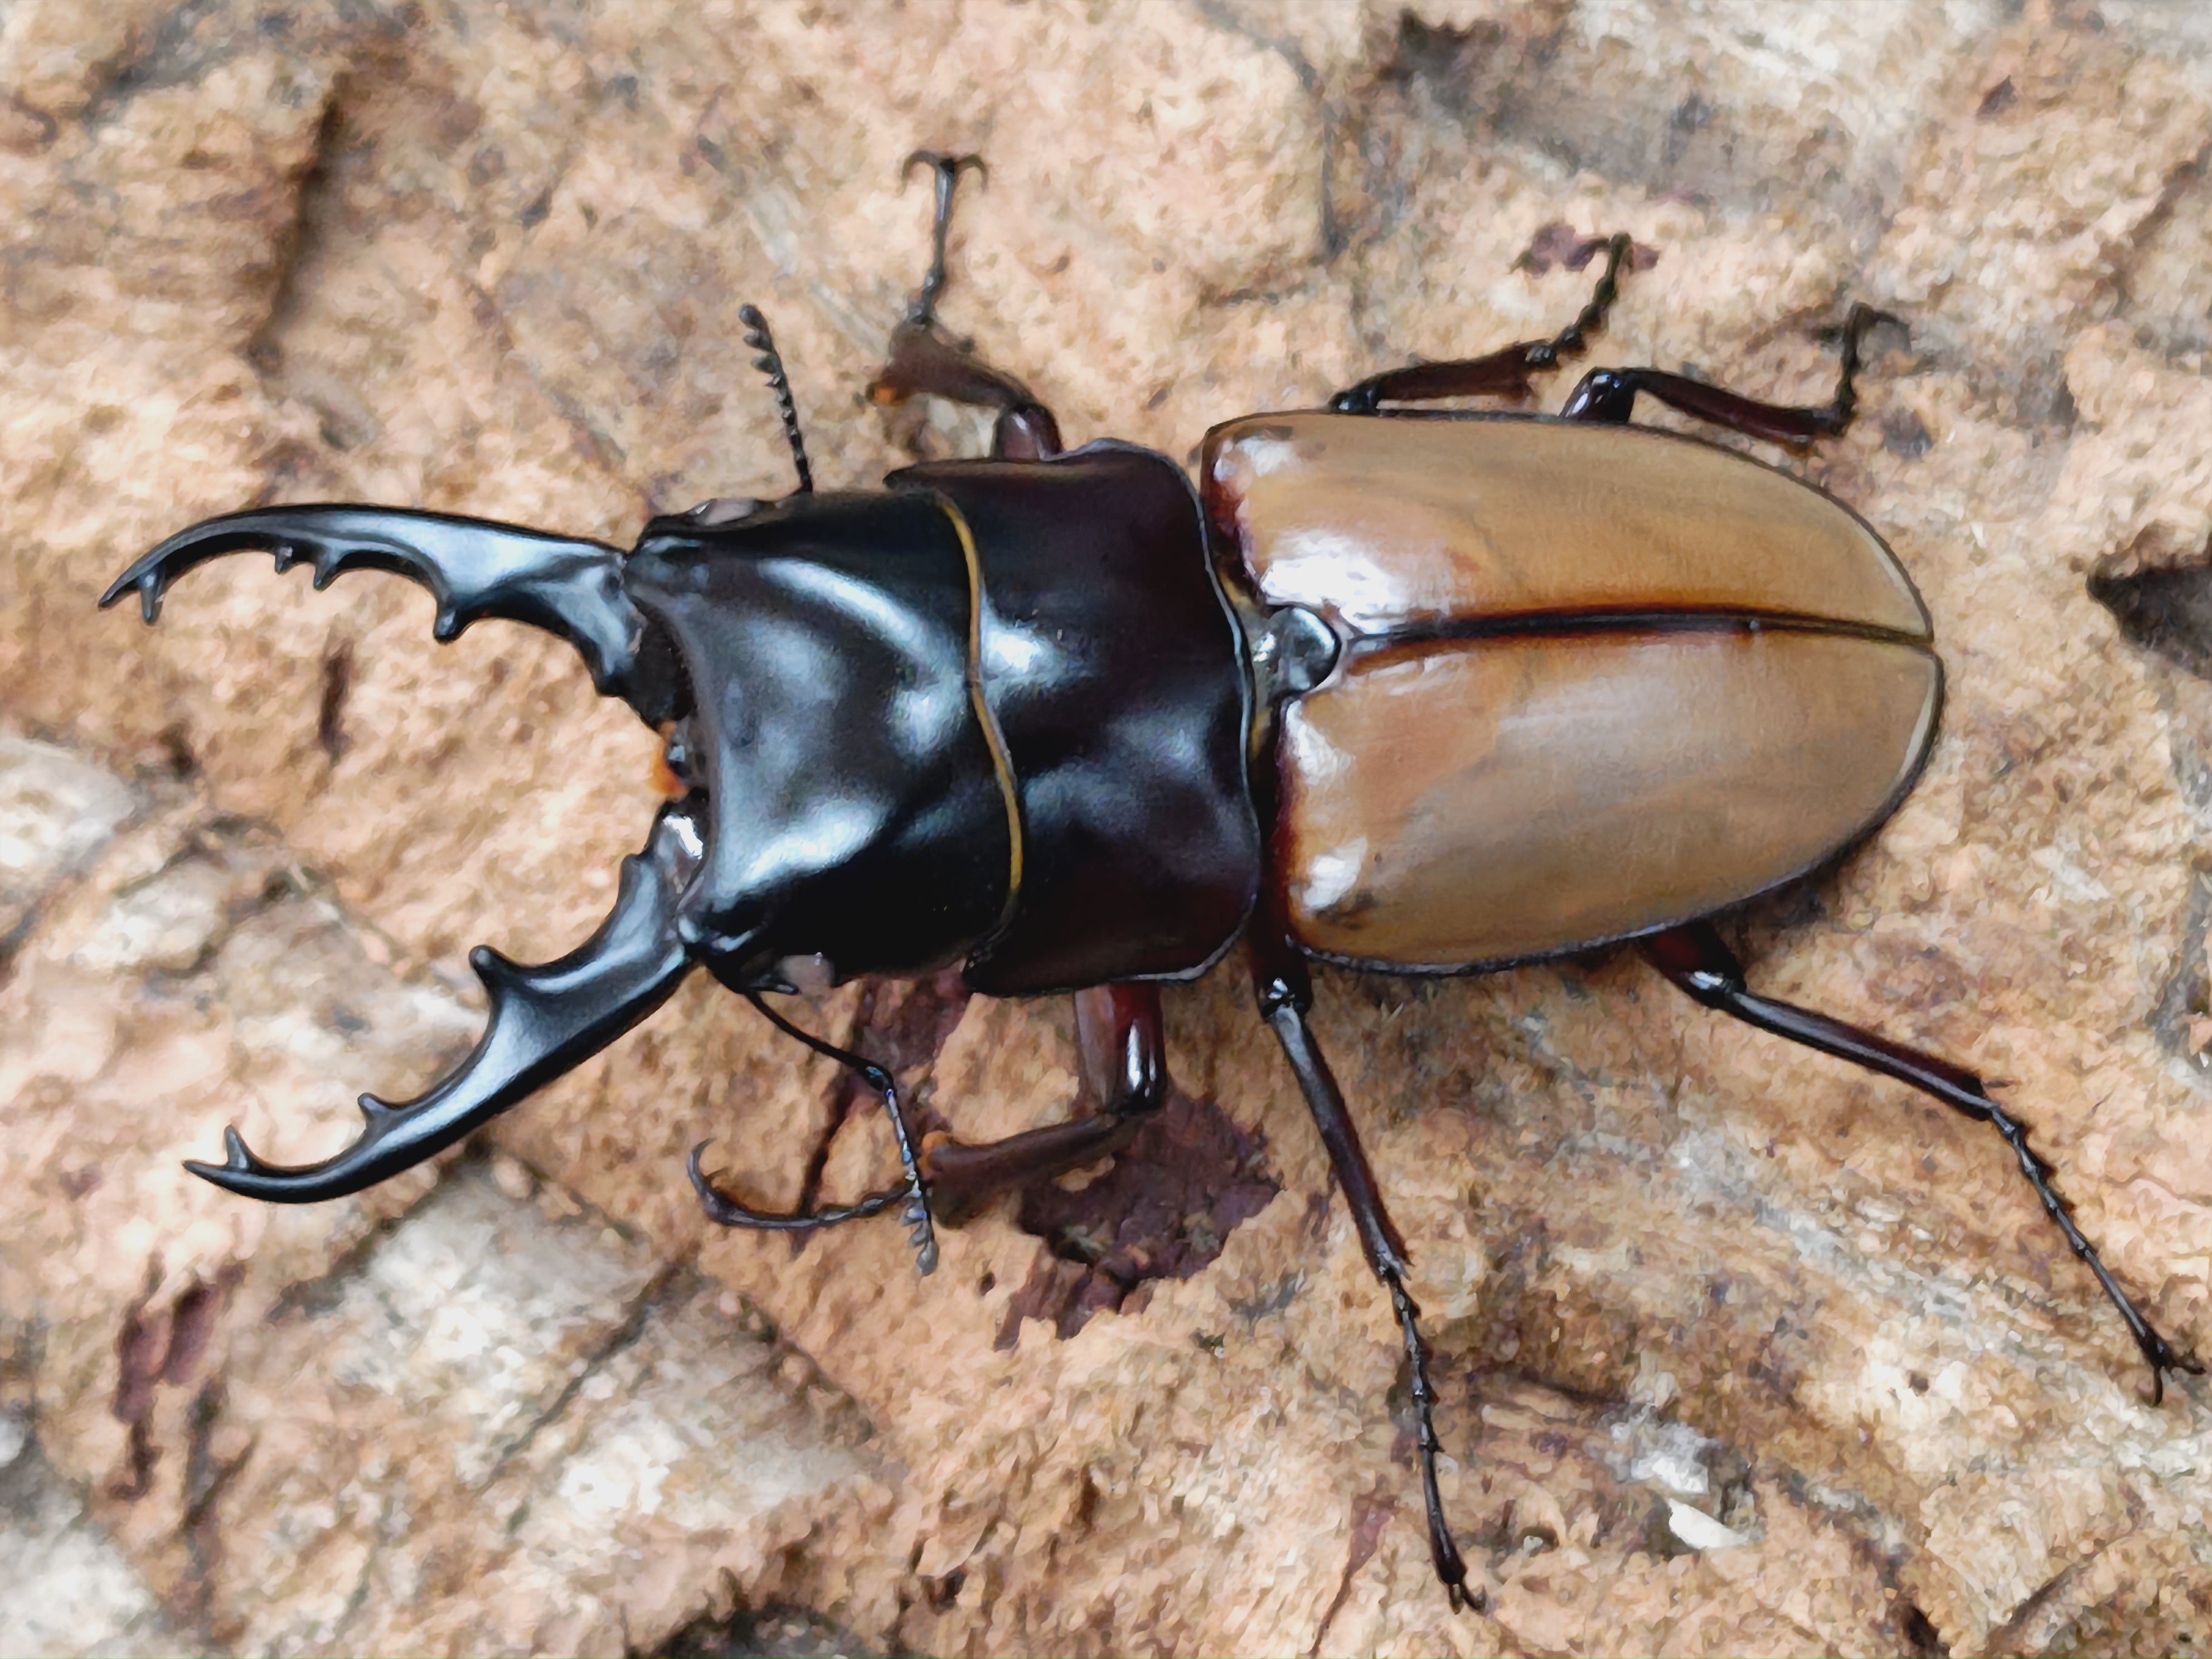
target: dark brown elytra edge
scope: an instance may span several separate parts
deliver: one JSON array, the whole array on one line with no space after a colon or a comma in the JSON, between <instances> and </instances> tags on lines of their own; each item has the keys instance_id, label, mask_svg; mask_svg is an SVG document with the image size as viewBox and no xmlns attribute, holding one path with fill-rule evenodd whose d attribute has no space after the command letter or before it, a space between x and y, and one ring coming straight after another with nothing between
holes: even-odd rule
<instances>
[{"instance_id":1,"label":"dark brown elytra edge","mask_svg":"<svg viewBox=\"0 0 2212 1659\"><path fill-rule=\"evenodd\" d=\"M365 1096L366 1129L354 1146L320 1164L290 1170L259 1160L231 1130L223 1164L189 1166L227 1189L285 1202L340 1196L430 1156L612 1041L654 1010L700 962L787 1035L850 1069L882 1101L904 1166L901 1183L847 1205L763 1212L715 1187L694 1150L690 1171L709 1218L728 1225L800 1233L902 1207L925 1273L935 1265L934 1216L953 1223L1006 1191L1048 1212L1046 1182L1121 1152L1170 1120L1158 977L1200 972L1236 935L1164 969L1123 965L1054 977L1054 944L1087 945L1089 929L1136 951L1109 908L1092 903L1068 940L1025 939L1032 981L1006 955L1028 844L999 714L981 695L980 560L956 495L978 464L912 470L910 493L816 497L787 378L763 316L749 307L740 314L782 417L799 485L783 502L715 501L651 525L635 552L450 515L357 507L272 508L228 515L174 535L123 573L101 604L136 591L149 623L174 577L211 556L252 547L314 565L319 586L354 567L394 570L434 591L441 640L488 615L526 622L570 640L601 689L671 731L667 761L684 793L663 809L644 852L625 861L615 909L586 944L556 963L526 967L482 949L471 957L491 998L491 1020L471 1057L420 1099L394 1105ZM880 939L848 935L842 973L915 972L967 955L969 984L1014 995L1073 984L1088 1115L975 1146L914 1121L893 1068L805 1031L763 999L793 988L783 965L822 945L734 934L752 894L714 901L719 801L694 769L701 753L727 771L747 758L705 719L692 647L746 662L748 612L732 608L701 639L684 644L681 595L774 563L724 557L732 546L788 550L775 539L795 524L814 535L820 560L884 552L876 571L902 579L964 545L968 583L956 595L918 586L905 596L911 654L890 660L972 697L981 793L939 802L965 839L919 847L917 868L984 871L1011 842L1011 868L969 889L921 887L964 931L898 903L916 887L896 866L860 880L823 926L864 915ZM1454 1606L1480 1605L1443 1508L1432 1381L1407 1256L1342 1096L1308 1024L1313 994L1304 952L1264 882L1243 933L1256 997L1306 1100L1370 1267L1388 1292L1403 1337L1433 1565ZM1642 950L1686 994L1757 1028L1904 1082L1997 1129L2045 1210L2126 1320L2162 1394L2165 1370L2202 1370L2157 1334L2102 1265L2017 1121L1966 1070L1843 1022L1755 995L1709 920L1692 920L1645 936ZM1172 465L1131 446L1097 445L1063 458L1057 421L1029 388L944 334L937 319L953 191L975 159L921 152L908 161L936 179L932 264L869 392L882 404L927 393L995 410L995 461L1063 461L1049 470L1061 483L1103 467ZM1841 330L1841 369L1832 400L1815 408L1770 404L1653 368L1599 369L1583 377L1562 411L1566 421L1625 425L1640 393L1726 430L1802 449L1850 425L1863 341L1885 314L1856 305ZM1387 371L1337 395L1331 408L1355 417L1443 398L1528 395L1532 378L1581 353L1604 323L1634 246L1615 235L1589 304L1560 333L1474 358ZM1165 663L1172 567L1145 568L1147 666ZM1265 727L1244 806L1261 824L1277 817ZM801 720L821 690L723 678L702 690L739 684ZM1217 907L1228 886L1195 880L1175 898ZM872 696L878 667L847 659L836 670ZM1111 583L1094 569L1082 604L1095 608ZM1273 674L1255 644L1235 673ZM1172 747L1188 731L1163 723L1144 729ZM955 599L966 631L964 655L945 617ZM1065 522L1048 540L1056 555L1083 526ZM887 789L902 775L860 777ZM1147 688L1117 688L1134 705Z\"/></svg>"}]
</instances>

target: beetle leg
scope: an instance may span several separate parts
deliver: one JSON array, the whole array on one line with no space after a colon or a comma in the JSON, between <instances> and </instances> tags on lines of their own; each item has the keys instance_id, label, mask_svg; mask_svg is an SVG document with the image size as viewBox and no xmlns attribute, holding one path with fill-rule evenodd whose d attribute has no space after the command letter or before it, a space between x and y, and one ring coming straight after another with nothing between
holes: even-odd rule
<instances>
[{"instance_id":1,"label":"beetle leg","mask_svg":"<svg viewBox=\"0 0 2212 1659\"><path fill-rule=\"evenodd\" d=\"M2165 1371L2203 1375L2205 1367L2193 1357L2179 1352L2154 1328L2113 1278L2074 1219L2070 1205L2054 1187L2051 1166L2029 1146L2027 1127L1990 1097L1981 1079L1963 1068L1828 1017L1748 993L1741 963L1707 921L1696 921L1656 934L1643 941L1646 956L1675 984L1703 1006L1733 1016L1753 1027L1911 1085L1968 1117L1991 1124L2003 1137L2027 1181L2075 1254L2087 1264L2125 1322L2153 1371L2153 1404L2162 1399Z\"/></svg>"},{"instance_id":2,"label":"beetle leg","mask_svg":"<svg viewBox=\"0 0 2212 1659\"><path fill-rule=\"evenodd\" d=\"M942 1133L925 1139L921 1164L940 1216L949 1224L957 1224L998 1193L1025 1188L1121 1152L1166 1099L1164 1040L1158 987L1149 983L1122 983L1086 988L1075 994L1079 1050L1085 1094L1099 1106L1089 1115L980 1145L969 1145Z\"/></svg>"},{"instance_id":3,"label":"beetle leg","mask_svg":"<svg viewBox=\"0 0 2212 1659\"><path fill-rule=\"evenodd\" d=\"M698 830L682 805L663 808L644 853L623 860L615 908L584 945L551 963L524 967L483 946L472 952L470 962L486 988L491 1009L485 1031L467 1059L422 1097L397 1105L365 1094L359 1102L367 1124L357 1141L333 1158L311 1166L283 1167L268 1164L250 1152L234 1127L226 1131L226 1161L219 1165L191 1161L185 1168L227 1190L275 1202L311 1202L350 1194L422 1162L599 1051L652 1013L672 994L692 964L677 930L677 903L697 862Z\"/></svg>"},{"instance_id":4,"label":"beetle leg","mask_svg":"<svg viewBox=\"0 0 2212 1659\"><path fill-rule=\"evenodd\" d=\"M947 282L946 248L953 202L958 179L964 172L972 171L988 185L988 168L981 157L973 154L954 155L917 149L908 156L901 167L902 190L918 166L933 173L934 195L931 263L921 285L910 302L904 321L919 326L934 323L936 305Z\"/></svg>"},{"instance_id":5,"label":"beetle leg","mask_svg":"<svg viewBox=\"0 0 2212 1659\"><path fill-rule=\"evenodd\" d=\"M1429 1535L1434 1567L1455 1612L1469 1604L1480 1612L1486 1602L1482 1590L1471 1589L1443 1509L1436 1464L1441 1444L1432 1419L1436 1394L1429 1375L1427 1348L1419 1327L1419 1310L1405 1287L1409 1268L1404 1241L1391 1220L1333 1073L1314 1042L1305 1018L1311 1006L1311 978L1304 961L1280 934L1269 936L1256 928L1249 939L1255 993L1262 1016L1281 1042L1330 1158L1337 1182L1348 1201L1370 1267L1388 1290L1401 1329L1412 1378Z\"/></svg>"},{"instance_id":6,"label":"beetle leg","mask_svg":"<svg viewBox=\"0 0 2212 1659\"><path fill-rule=\"evenodd\" d=\"M1854 419L1856 404L1855 386L1863 337L1880 322L1904 325L1895 317L1863 304L1855 304L1843 329L1839 379L1833 400L1824 407L1793 407L1759 402L1679 375L1648 368L1594 370L1577 385L1561 412L1565 419L1624 424L1629 421L1637 393L1647 392L1681 412L1744 434L1802 450L1820 438L1839 436Z\"/></svg>"},{"instance_id":7,"label":"beetle leg","mask_svg":"<svg viewBox=\"0 0 2212 1659\"><path fill-rule=\"evenodd\" d=\"M705 1141L694 1147L688 1163L689 1174L708 1218L724 1226L763 1231L804 1231L874 1216L903 1196L907 1201L903 1213L917 1256L918 1271L926 1277L935 1271L939 1255L929 1193L895 1080L886 1068L811 1034L769 1006L757 992L746 992L747 1000L777 1029L810 1048L854 1070L882 1097L907 1178L902 1188L878 1192L852 1206L791 1213L756 1211L716 1188L702 1168Z\"/></svg>"},{"instance_id":8,"label":"beetle leg","mask_svg":"<svg viewBox=\"0 0 2212 1659\"><path fill-rule=\"evenodd\" d=\"M1055 419L1021 381L978 360L966 345L949 340L933 324L902 323L892 336L890 357L867 388L867 396L878 404L891 405L919 393L1000 410L994 434L993 455L1002 459L1038 459L1061 453L1062 443Z\"/></svg>"},{"instance_id":9,"label":"beetle leg","mask_svg":"<svg viewBox=\"0 0 2212 1659\"><path fill-rule=\"evenodd\" d=\"M752 1208L719 1188L703 1169L704 1152L709 1142L703 1141L694 1146L687 1160L687 1172L709 1221L732 1229L793 1232L809 1231L874 1217L910 1194L906 1186L880 1190L851 1205L830 1206L800 1212L772 1212Z\"/></svg>"},{"instance_id":10,"label":"beetle leg","mask_svg":"<svg viewBox=\"0 0 2212 1659\"><path fill-rule=\"evenodd\" d=\"M1586 348L1588 336L1602 329L1607 311L1617 297L1619 274L1634 244L1626 233L1588 245L1607 250L1607 264L1591 299L1571 325L1549 339L1522 342L1478 358L1413 365L1376 375L1333 396L1328 407L1339 413L1376 414L1382 403L1413 403L1463 397L1495 396L1520 399L1531 394L1530 375L1555 368L1563 356L1579 356Z\"/></svg>"},{"instance_id":11,"label":"beetle leg","mask_svg":"<svg viewBox=\"0 0 2212 1659\"><path fill-rule=\"evenodd\" d=\"M992 454L999 459L1036 459L1059 454L1063 447L1056 420L1022 381L975 357L970 342L957 342L944 332L936 316L936 305L946 283L945 249L954 192L961 172L970 169L988 177L981 158L917 150L906 160L905 174L919 165L933 169L936 190L932 264L906 313L892 333L888 361L866 389L870 400L888 407L919 393L998 410Z\"/></svg>"}]
</instances>

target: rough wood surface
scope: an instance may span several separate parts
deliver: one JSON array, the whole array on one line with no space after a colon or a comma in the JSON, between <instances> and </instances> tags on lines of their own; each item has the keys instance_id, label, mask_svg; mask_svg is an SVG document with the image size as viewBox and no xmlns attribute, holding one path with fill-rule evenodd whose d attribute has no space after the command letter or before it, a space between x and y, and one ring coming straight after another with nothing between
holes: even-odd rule
<instances>
[{"instance_id":1,"label":"rough wood surface","mask_svg":"<svg viewBox=\"0 0 2212 1659\"><path fill-rule=\"evenodd\" d=\"M1922 586L1951 675L1943 738L1918 793L1841 872L1732 926L1760 984L2002 1077L2117 1271L2175 1337L2212 1350L2211 921L2212 30L2191 7L1983 0L1790 9L1736 0L818 4L12 0L0 8L0 1645L12 1651L586 1652L710 1642L732 1613L798 1608L781 1636L932 1652L2162 1651L2212 1646L2212 1409L2197 1384L2151 1407L2132 1348L1986 1128L1695 1010L1628 955L1442 984L1322 975L1319 1024L1413 1255L1440 1352L1449 1499L1492 1615L1450 1617L1422 1547L1400 1350L1293 1089L1233 967L1168 999L1179 1103L1115 1176L980 1217L921 1281L892 1224L791 1246L706 1228L679 1171L700 1138L765 1201L861 1190L890 1155L842 1080L702 984L600 1060L508 1115L474 1154L345 1204L282 1212L224 1197L178 1170L234 1121L273 1156L314 1157L350 1132L351 1096L430 1077L477 1028L468 945L544 960L588 931L650 817L652 736L595 699L564 647L499 623L437 648L419 592L365 575L320 593L242 559L188 578L155 632L89 602L127 559L183 523L258 501L350 498L476 513L623 542L649 512L786 485L782 443L734 315L750 299L774 319L824 482L861 486L913 455L976 447L981 424L940 407L886 414L857 398L922 263L926 207L896 171L917 143L988 155L957 230L947 317L1053 403L1072 441L1112 434L1185 455L1215 419L1313 403L1380 366L1549 332L1588 293L1557 255L1571 236L1626 229L1648 251L1589 361L1685 368L1754 395L1817 402L1835 371L1818 333L1860 299L1899 314L1850 434L1797 465L1881 527ZM1075 1067L1064 1007L974 1001L939 985L849 987L811 1017L891 1059L971 1139L1069 1110Z\"/></svg>"}]
</instances>

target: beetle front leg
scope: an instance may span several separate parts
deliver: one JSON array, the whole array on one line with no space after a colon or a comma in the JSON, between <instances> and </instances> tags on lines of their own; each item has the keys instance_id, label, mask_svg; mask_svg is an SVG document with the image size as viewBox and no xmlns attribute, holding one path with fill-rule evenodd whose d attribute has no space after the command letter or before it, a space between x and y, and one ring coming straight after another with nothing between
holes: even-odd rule
<instances>
[{"instance_id":1,"label":"beetle front leg","mask_svg":"<svg viewBox=\"0 0 2212 1659\"><path fill-rule=\"evenodd\" d=\"M872 1194L854 1204L795 1212L762 1212L723 1191L703 1170L704 1141L695 1146L687 1162L688 1174L708 1219L722 1227L765 1231L809 1232L878 1215L904 1197L903 1218L908 1225L921 1275L933 1274L939 1261L933 1210L921 1163L895 1079L885 1067L809 1033L769 1006L757 991L747 991L746 999L775 1028L816 1053L854 1070L882 1097L904 1172L904 1186Z\"/></svg>"},{"instance_id":2,"label":"beetle front leg","mask_svg":"<svg viewBox=\"0 0 2212 1659\"><path fill-rule=\"evenodd\" d=\"M986 172L979 157L916 151L906 160L905 173L921 164L933 170L936 192L932 265L892 336L889 360L866 390L872 401L888 406L920 393L999 411L994 438L993 456L1010 459L1038 459L1061 453L1062 443L1056 419L1018 378L986 364L974 354L971 342L957 342L942 331L935 308L946 282L945 246L955 189L963 171Z\"/></svg>"},{"instance_id":3,"label":"beetle front leg","mask_svg":"<svg viewBox=\"0 0 2212 1659\"><path fill-rule=\"evenodd\" d=\"M1477 358L1413 365L1377 374L1333 396L1328 407L1338 413L1377 414L1382 403L1414 403L1464 397L1494 396L1522 400L1531 394L1530 375L1555 369L1563 357L1580 355L1587 347L1587 336L1602 330L1607 312L1618 295L1618 276L1634 245L1626 234L1586 244L1586 255L1603 247L1607 256L1605 269L1589 301L1570 325L1549 339L1522 342Z\"/></svg>"},{"instance_id":4,"label":"beetle front leg","mask_svg":"<svg viewBox=\"0 0 2212 1659\"><path fill-rule=\"evenodd\" d=\"M1629 422L1636 396L1645 392L1681 412L1743 434L1802 450L1821 438L1839 436L1853 421L1856 406L1855 386L1863 337L1881 322L1903 325L1893 315L1856 303L1843 330L1840 373L1836 393L1829 404L1820 407L1793 407L1756 401L1682 376L1652 368L1624 368L1594 370L1577 385L1561 412L1565 419L1624 425Z\"/></svg>"},{"instance_id":5,"label":"beetle front leg","mask_svg":"<svg viewBox=\"0 0 2212 1659\"><path fill-rule=\"evenodd\" d=\"M1674 983L1701 1004L1777 1036L1912 1085L1971 1119L1989 1123L2003 1136L2027 1180L2075 1255L2088 1267L2126 1323L2154 1372L2154 1404L2162 1398L2165 1371L2203 1374L2202 1363L2177 1351L2152 1327L2107 1270L2051 1179L2053 1168L2029 1146L2027 1127L1990 1097L1981 1078L1955 1065L1820 1014L1749 993L1741 963L1708 921L1696 921L1650 936L1643 942L1645 954Z\"/></svg>"},{"instance_id":6,"label":"beetle front leg","mask_svg":"<svg viewBox=\"0 0 2212 1659\"><path fill-rule=\"evenodd\" d=\"M1091 1115L971 1146L944 1133L926 1137L921 1158L923 1174L939 1216L949 1225L957 1225L999 1193L1027 1188L1121 1152L1165 1100L1167 1083L1159 988L1151 983L1121 983L1086 988L1075 994L1079 1054L1085 1093L1099 1105Z\"/></svg>"},{"instance_id":7,"label":"beetle front leg","mask_svg":"<svg viewBox=\"0 0 2212 1659\"><path fill-rule=\"evenodd\" d=\"M1255 993L1262 1016L1282 1044L1330 1158L1338 1185L1346 1197L1370 1267L1388 1290L1401 1329L1412 1379L1429 1536L1434 1567L1455 1612L1468 1605L1480 1612L1486 1600L1481 1589L1468 1588L1465 1565L1455 1542L1442 1501L1436 1460L1442 1446L1432 1419L1436 1394L1428 1372L1428 1350L1419 1327L1419 1310L1405 1286L1410 1270L1404 1241L1391 1220L1333 1073L1314 1042L1305 1018L1311 1006L1311 977L1302 957L1279 933L1267 933L1262 921L1248 940Z\"/></svg>"}]
</instances>

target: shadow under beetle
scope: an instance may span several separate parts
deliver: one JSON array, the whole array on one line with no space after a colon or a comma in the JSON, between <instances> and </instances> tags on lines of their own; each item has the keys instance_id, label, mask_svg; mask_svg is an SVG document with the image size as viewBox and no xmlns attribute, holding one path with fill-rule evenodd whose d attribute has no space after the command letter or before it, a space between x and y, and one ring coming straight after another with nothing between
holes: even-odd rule
<instances>
[{"instance_id":1,"label":"shadow under beetle","mask_svg":"<svg viewBox=\"0 0 2212 1659\"><path fill-rule=\"evenodd\" d=\"M902 1208L926 1273L936 1261L933 1221L1119 1152L1165 1094L1159 982L1199 976L1243 938L1261 1015L1280 1041L1404 1335L1435 1568L1456 1607L1470 1595L1438 1492L1432 1390L1406 1256L1336 1084L1310 1031L1310 957L1385 973L1472 973L1629 939L1698 1003L1916 1087L2000 1131L2045 1209L2126 1322L2154 1375L2202 1368L2155 1333L2097 1257L2017 1121L1962 1067L1753 992L1709 918L1832 860L1891 816L1933 744L1942 678L1919 596L1875 532L1824 493L1726 449L1628 423L1639 393L1731 431L1801 449L1850 425L1861 343L1881 313L1853 308L1830 405L1781 408L1650 368L1589 373L1558 417L1418 414L1396 406L1455 397L1520 397L1602 325L1630 242L1613 237L1590 303L1556 337L1376 375L1314 410L1232 420L1206 435L1197 490L1166 457L1111 440L1064 452L1054 418L1026 387L940 329L946 226L964 158L920 153L936 181L933 260L869 393L885 404L924 393L997 410L992 457L906 467L877 492L815 492L785 372L759 312L740 312L782 415L799 486L778 502L720 499L647 524L634 551L462 517L361 506L286 506L222 516L176 534L124 572L100 604L136 590L150 623L170 581L200 562L242 549L313 563L317 586L356 567L399 573L434 592L441 641L486 616L530 623L569 640L604 693L665 732L675 788L599 931L568 957L535 967L476 950L491 1016L470 1057L417 1100L362 1098L366 1130L338 1156L304 1168L268 1164L229 1130L224 1164L187 1167L235 1193L289 1202L352 1194L442 1149L641 1022L699 964L800 1042L861 1071L885 1101L905 1178L856 1204L787 1215L746 1207L690 1163L707 1215L722 1225L799 1231ZM986 995L1073 994L1091 1115L986 1145L915 1141L888 1072L799 1030L762 999L824 977L921 975L954 963Z\"/></svg>"}]
</instances>

